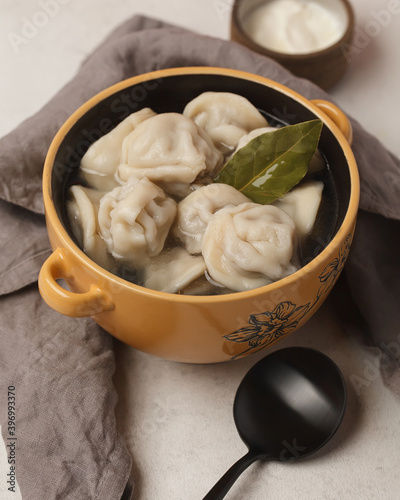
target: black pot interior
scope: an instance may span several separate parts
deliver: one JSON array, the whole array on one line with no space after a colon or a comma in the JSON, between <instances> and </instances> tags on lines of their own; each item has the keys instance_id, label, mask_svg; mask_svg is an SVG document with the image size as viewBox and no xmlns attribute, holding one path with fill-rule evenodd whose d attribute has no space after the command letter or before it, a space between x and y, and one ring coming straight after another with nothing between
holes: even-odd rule
<instances>
[{"instance_id":1,"label":"black pot interior","mask_svg":"<svg viewBox=\"0 0 400 500\"><path fill-rule=\"evenodd\" d=\"M66 193L80 164L80 160L91 144L114 127L130 114L145 107L150 107L156 112L181 112L189 101L205 91L233 92L244 96L265 115L272 125L293 124L317 118L313 113L295 100L273 89L256 82L225 75L201 74L169 76L151 80L131 86L112 95L96 105L77 121L66 135L57 153L53 167L52 182L52 193L58 216L68 233L72 236L65 211ZM329 174L323 174L324 188L324 198L313 233L303 251L303 265L311 260L325 248L340 227L347 211L350 197L350 178L348 166L344 153L337 140L330 130L324 125L319 146L327 162Z\"/></svg>"}]
</instances>

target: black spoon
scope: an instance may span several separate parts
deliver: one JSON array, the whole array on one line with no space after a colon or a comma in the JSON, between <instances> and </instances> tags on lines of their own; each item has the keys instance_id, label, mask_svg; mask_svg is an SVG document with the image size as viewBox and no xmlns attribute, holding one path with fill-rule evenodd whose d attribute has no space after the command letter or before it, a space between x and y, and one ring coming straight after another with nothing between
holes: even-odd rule
<instances>
[{"instance_id":1,"label":"black spoon","mask_svg":"<svg viewBox=\"0 0 400 500\"><path fill-rule=\"evenodd\" d=\"M222 499L242 472L256 460L271 460L290 461L308 456L319 449L331 438L338 428L344 416L346 405L346 386L340 370L329 357L313 349L301 347L291 347L276 351L259 361L251 368L242 381L237 391L234 403L234 420L242 440L247 444L249 451L231 467L202 500L217 500Z\"/></svg>"}]
</instances>

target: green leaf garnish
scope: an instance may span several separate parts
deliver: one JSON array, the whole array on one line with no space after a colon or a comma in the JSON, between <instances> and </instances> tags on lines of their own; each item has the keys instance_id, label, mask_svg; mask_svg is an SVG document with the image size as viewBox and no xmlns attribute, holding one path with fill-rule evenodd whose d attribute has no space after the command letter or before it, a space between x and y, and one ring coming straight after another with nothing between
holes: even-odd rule
<instances>
[{"instance_id":1,"label":"green leaf garnish","mask_svg":"<svg viewBox=\"0 0 400 500\"><path fill-rule=\"evenodd\" d=\"M316 119L310 121L283 127L274 131L265 133L253 139L245 146L236 152L215 178L214 182L229 184L240 191L255 203L268 204L283 196L301 181L306 173L312 157L317 148L323 124L321 120Z\"/></svg>"}]
</instances>

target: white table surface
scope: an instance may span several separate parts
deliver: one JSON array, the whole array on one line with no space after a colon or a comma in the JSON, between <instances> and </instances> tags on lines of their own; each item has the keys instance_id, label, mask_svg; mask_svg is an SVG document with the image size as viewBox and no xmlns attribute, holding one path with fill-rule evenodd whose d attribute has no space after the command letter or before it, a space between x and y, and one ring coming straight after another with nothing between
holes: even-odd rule
<instances>
[{"instance_id":1,"label":"white table surface","mask_svg":"<svg viewBox=\"0 0 400 500\"><path fill-rule=\"evenodd\" d=\"M133 475L136 487L134 498L144 500L200 499L233 462L247 451L237 434L232 417L232 405L236 389L245 373L263 354L230 363L211 365L184 365L155 358L119 344L117 348L117 369L115 380L120 399L117 408L118 426L133 457ZM332 441L312 459L299 463L256 463L244 474L226 497L230 499L331 500L377 499L397 500L400 494L399 447L400 400L384 387L376 370L377 356L341 328L332 304L328 302L304 328L280 342L275 348L293 345L308 345L321 350L333 358L343 370L349 390L348 410L342 426ZM46 103L71 77L88 54L115 26L133 14L146 14L212 36L228 38L231 0L117 0L59 0L59 9L28 42L13 47L9 34L20 34L26 17L30 21L48 0L0 0L0 136L4 135ZM400 9L399 0L354 0L360 49L353 56L347 76L330 92L346 112L356 118L394 153L400 156L399 125L400 99L400 66L399 62L400 14L388 14L389 7ZM366 384L357 391L353 382L355 376L363 378ZM327 331L318 331L317 325L322 319Z\"/></svg>"}]
</instances>

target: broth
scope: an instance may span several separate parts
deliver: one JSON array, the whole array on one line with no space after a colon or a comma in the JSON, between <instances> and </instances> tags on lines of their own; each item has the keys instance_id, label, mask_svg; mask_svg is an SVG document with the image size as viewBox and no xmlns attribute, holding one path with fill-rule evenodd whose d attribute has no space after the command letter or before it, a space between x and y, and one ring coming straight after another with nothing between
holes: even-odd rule
<instances>
[{"instance_id":1,"label":"broth","mask_svg":"<svg viewBox=\"0 0 400 500\"><path fill-rule=\"evenodd\" d=\"M311 232L303 239L297 238L295 252L292 261L297 263L300 269L312 260L328 245L334 234L338 216L338 198L334 181L330 166L323 152L320 151L324 164L324 168L312 174L307 174L298 186L305 182L318 181L322 182L324 187L321 201L315 223ZM178 293L188 295L219 295L237 292L214 282L206 271L203 276L195 280ZM132 269L113 258L116 267L108 270L117 276L139 286L144 286L143 275L143 268ZM75 168L69 178L67 190L73 185L79 185L90 188L80 174L79 168ZM271 114L259 110L273 127L279 127L289 125L285 121ZM179 246L184 247L183 243L174 236L169 235L165 243L163 252ZM80 245L73 236L70 223L68 229L76 244Z\"/></svg>"}]
</instances>

